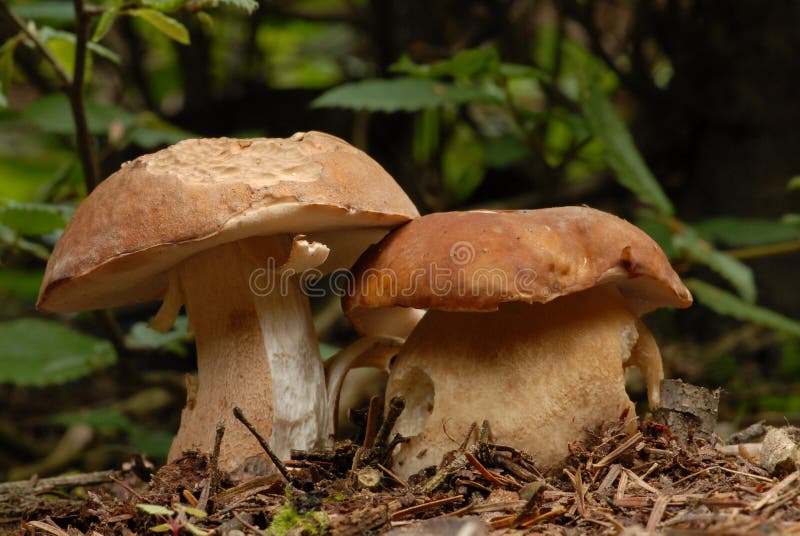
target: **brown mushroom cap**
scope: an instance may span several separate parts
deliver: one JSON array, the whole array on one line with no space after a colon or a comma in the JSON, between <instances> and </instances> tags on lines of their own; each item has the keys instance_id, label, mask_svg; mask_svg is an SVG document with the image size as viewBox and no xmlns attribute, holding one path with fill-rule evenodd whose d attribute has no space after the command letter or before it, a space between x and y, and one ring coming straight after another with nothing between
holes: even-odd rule
<instances>
[{"instance_id":1,"label":"brown mushroom cap","mask_svg":"<svg viewBox=\"0 0 800 536\"><path fill-rule=\"evenodd\" d=\"M364 253L354 268L355 292L344 299L344 309L362 332L361 319L369 316L368 308L406 307L455 311L494 311L504 302L544 303L606 283L616 284L634 312L640 315L662 306L687 307L692 303L692 296L672 268L663 251L646 233L623 219L584 205L521 211L474 211L431 214L417 219L397 229Z\"/></svg>"},{"instance_id":2,"label":"brown mushroom cap","mask_svg":"<svg viewBox=\"0 0 800 536\"><path fill-rule=\"evenodd\" d=\"M380 236L374 230L394 226L418 215L416 208L387 172L370 157L334 136L312 131L284 139L236 139L226 138L185 140L166 149L137 158L109 177L80 205L55 248L47 267L37 304L40 309L53 312L78 311L161 299L167 289L167 270L189 256L208 248L247 237L280 233L310 233L351 229L344 246L354 254ZM353 236L354 229L365 229L363 235ZM321 233L322 240L330 245L330 237Z\"/></svg>"}]
</instances>

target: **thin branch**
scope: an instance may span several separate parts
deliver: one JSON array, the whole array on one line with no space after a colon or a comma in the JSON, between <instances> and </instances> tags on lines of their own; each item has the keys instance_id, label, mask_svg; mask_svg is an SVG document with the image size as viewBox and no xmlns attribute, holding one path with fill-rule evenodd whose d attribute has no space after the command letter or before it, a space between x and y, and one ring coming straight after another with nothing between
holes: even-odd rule
<instances>
[{"instance_id":1,"label":"thin branch","mask_svg":"<svg viewBox=\"0 0 800 536\"><path fill-rule=\"evenodd\" d=\"M9 8L5 1L0 1L0 9L13 24L32 42L35 47L53 68L62 85L66 87L70 87L72 83L72 77L65 71L63 67L48 48L32 30Z\"/></svg>"},{"instance_id":2,"label":"thin branch","mask_svg":"<svg viewBox=\"0 0 800 536\"><path fill-rule=\"evenodd\" d=\"M89 24L91 16L85 12L83 0L73 0L76 18L76 43L73 80L68 90L68 94L76 129L77 146L83 169L87 189L89 193L98 185L100 173L94 145L94 141L89 130L83 95L86 65Z\"/></svg>"}]
</instances>

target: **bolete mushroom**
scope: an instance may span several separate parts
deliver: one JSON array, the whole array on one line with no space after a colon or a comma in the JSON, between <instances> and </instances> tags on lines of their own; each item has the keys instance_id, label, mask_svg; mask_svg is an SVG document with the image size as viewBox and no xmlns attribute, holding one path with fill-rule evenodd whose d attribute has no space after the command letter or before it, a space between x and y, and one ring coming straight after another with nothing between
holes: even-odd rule
<instances>
[{"instance_id":1,"label":"bolete mushroom","mask_svg":"<svg viewBox=\"0 0 800 536\"><path fill-rule=\"evenodd\" d=\"M636 226L607 213L585 207L562 207L527 211L482 211L429 214L395 230L364 254L354 268L356 291L344 299L344 310L357 322L369 308L417 308L428 309L393 362L385 399L401 395L407 403L394 431L412 438L395 452L395 468L403 477L440 461L443 454L458 447L473 422L489 421L496 442L524 449L544 468L555 466L568 455L567 443L578 441L605 421L636 417L625 389L624 367L635 365L641 369L647 385L650 406L657 406L663 373L659 349L639 316L661 306L687 307L693 300L657 244Z\"/></svg>"},{"instance_id":2,"label":"bolete mushroom","mask_svg":"<svg viewBox=\"0 0 800 536\"><path fill-rule=\"evenodd\" d=\"M37 304L42 311L69 312L159 300L164 302L152 325L167 330L184 304L196 339L198 370L196 392L190 391L170 453L170 460L191 449L211 452L217 422L227 424L219 459L222 470L232 470L261 449L246 429L233 419L232 408L238 405L267 439L278 456L287 458L290 448L311 448L327 441L332 431L326 400L324 374L306 295L302 292L299 273L314 267L322 272L350 266L362 251L391 228L418 215L414 205L386 171L370 157L334 136L312 131L283 139L193 139L131 161L98 186L76 211L49 260Z\"/></svg>"}]
</instances>

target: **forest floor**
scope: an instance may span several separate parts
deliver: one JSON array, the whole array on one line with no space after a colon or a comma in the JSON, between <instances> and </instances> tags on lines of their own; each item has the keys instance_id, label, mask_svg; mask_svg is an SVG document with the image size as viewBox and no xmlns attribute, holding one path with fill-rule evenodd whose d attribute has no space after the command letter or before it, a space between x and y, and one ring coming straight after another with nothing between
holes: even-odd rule
<instances>
[{"instance_id":1,"label":"forest floor","mask_svg":"<svg viewBox=\"0 0 800 536\"><path fill-rule=\"evenodd\" d=\"M645 419L634 433L625 433L622 420L597 431L587 443L570 445L570 456L560 470L543 475L524 452L492 442L488 423L469 432L461 447L446 457L440 465L405 481L386 467L392 444L376 425L369 426L360 443L340 442L331 451L297 452L273 475L234 480L216 470L215 458L191 454L153 472L141 458L119 470L0 484L0 533L70 535L143 534L155 531L177 534L274 534L391 535L576 534L800 534L800 472L793 463L768 472L763 467L750 432L738 436L739 445L695 438L682 441L665 426Z\"/></svg>"}]
</instances>

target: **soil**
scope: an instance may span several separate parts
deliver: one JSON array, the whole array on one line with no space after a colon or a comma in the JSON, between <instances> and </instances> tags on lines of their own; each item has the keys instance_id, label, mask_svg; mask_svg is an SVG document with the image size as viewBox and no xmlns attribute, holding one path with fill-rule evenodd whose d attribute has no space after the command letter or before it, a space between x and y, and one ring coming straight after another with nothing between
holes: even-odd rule
<instances>
[{"instance_id":1,"label":"soil","mask_svg":"<svg viewBox=\"0 0 800 536\"><path fill-rule=\"evenodd\" d=\"M589 534L754 534L785 534L800 531L800 472L795 467L774 476L766 472L747 448L723 447L717 437L689 437L681 440L665 426L645 419L634 434L625 435L621 421L597 431L587 443L570 445L570 456L561 469L543 474L525 453L492 442L488 423L439 465L403 481L388 469L391 441L379 442L386 435L367 431L360 444L341 442L331 451L295 453L286 463L289 482L279 474L243 477L219 474L212 459L193 453L152 473L141 458L117 471L73 476L69 483L51 479L0 485L0 533L69 535L144 534L158 528L172 534L267 534Z\"/></svg>"}]
</instances>

